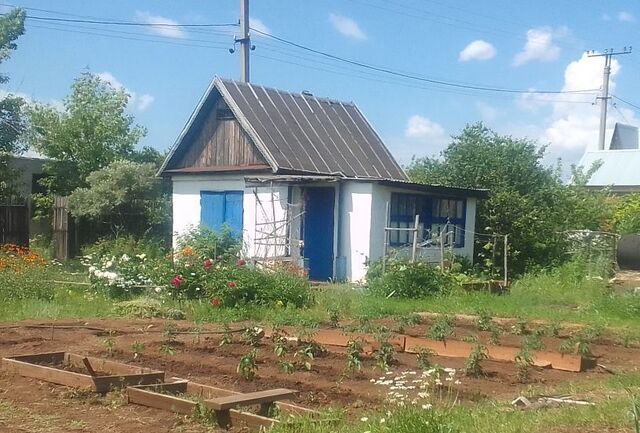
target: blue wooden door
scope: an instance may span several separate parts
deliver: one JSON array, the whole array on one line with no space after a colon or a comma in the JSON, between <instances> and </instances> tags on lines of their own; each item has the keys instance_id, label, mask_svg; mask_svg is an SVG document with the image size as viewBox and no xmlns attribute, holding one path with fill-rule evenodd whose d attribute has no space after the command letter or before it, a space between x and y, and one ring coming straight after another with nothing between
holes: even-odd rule
<instances>
[{"instance_id":1,"label":"blue wooden door","mask_svg":"<svg viewBox=\"0 0 640 433\"><path fill-rule=\"evenodd\" d=\"M241 236L243 225L243 191L201 191L200 203L201 207L201 224L213 230L219 231L226 227L232 230L237 236Z\"/></svg>"},{"instance_id":2,"label":"blue wooden door","mask_svg":"<svg viewBox=\"0 0 640 433\"><path fill-rule=\"evenodd\" d=\"M308 260L309 274L310 280L325 281L333 277L333 265L334 253L333 249L334 231L334 213L335 193L334 188L326 187L314 187L305 189L306 197L305 201L304 230L303 234L304 244L303 256Z\"/></svg>"}]
</instances>

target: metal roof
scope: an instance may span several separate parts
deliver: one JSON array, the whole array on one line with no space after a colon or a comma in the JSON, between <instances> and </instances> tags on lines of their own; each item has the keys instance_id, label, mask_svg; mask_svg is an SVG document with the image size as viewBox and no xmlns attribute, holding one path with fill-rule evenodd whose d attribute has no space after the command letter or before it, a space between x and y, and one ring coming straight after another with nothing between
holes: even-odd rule
<instances>
[{"instance_id":1,"label":"metal roof","mask_svg":"<svg viewBox=\"0 0 640 433\"><path fill-rule=\"evenodd\" d=\"M579 164L586 169L589 169L592 165L598 161L602 161L602 165L598 168L589 180L586 186L595 187L603 187L608 186L621 187L640 186L640 149L621 149L619 150L594 150L585 152Z\"/></svg>"},{"instance_id":2,"label":"metal roof","mask_svg":"<svg viewBox=\"0 0 640 433\"><path fill-rule=\"evenodd\" d=\"M618 123L616 122L610 145L610 150L635 149L639 149L639 139L638 128L634 126Z\"/></svg>"},{"instance_id":3,"label":"metal roof","mask_svg":"<svg viewBox=\"0 0 640 433\"><path fill-rule=\"evenodd\" d=\"M177 149L189 145L188 132L193 123L202 117L201 111L211 107L211 100L221 95L239 122L271 167L274 173L295 173L318 174L361 179L383 179L408 180L407 176L355 104L317 97L306 93L302 94L292 93L257 85L215 78L178 139L171 150L160 172L164 172Z\"/></svg>"}]
</instances>

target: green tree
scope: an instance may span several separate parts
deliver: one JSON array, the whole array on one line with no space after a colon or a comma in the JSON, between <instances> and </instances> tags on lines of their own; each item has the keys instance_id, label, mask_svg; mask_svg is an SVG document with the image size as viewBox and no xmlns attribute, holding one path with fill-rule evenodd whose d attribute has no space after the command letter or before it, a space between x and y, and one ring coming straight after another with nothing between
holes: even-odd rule
<instances>
[{"instance_id":1,"label":"green tree","mask_svg":"<svg viewBox=\"0 0 640 433\"><path fill-rule=\"evenodd\" d=\"M154 177L157 167L152 163L139 163L121 160L112 163L106 167L92 173L87 177L88 188L78 188L71 194L69 203L71 212L74 216L85 218L97 223L106 223L116 231L122 231L139 236L147 233L155 228L163 228L168 221L170 207L168 194L161 179Z\"/></svg>"},{"instance_id":2,"label":"green tree","mask_svg":"<svg viewBox=\"0 0 640 433\"><path fill-rule=\"evenodd\" d=\"M10 200L17 196L15 181L17 174L10 166L12 156L23 152L26 148L20 140L27 127L23 110L24 104L23 99L12 95L8 95L0 100L0 201ZM25 11L21 9L15 9L0 18L0 64L7 60L17 47L16 41L24 32ZM9 77L4 74L0 74L0 84L8 81Z\"/></svg>"},{"instance_id":3,"label":"green tree","mask_svg":"<svg viewBox=\"0 0 640 433\"><path fill-rule=\"evenodd\" d=\"M563 183L560 174L560 167L551 168L543 164L545 148L540 148L535 141L496 134L481 123L469 125L443 151L440 159L422 158L413 161L407 171L412 180L418 182L472 188L484 188L490 191L489 198L478 203L476 231L491 234L509 234L509 255L510 267L517 273L523 272L528 265L548 265L564 258L563 237L559 232L569 229L598 228L602 216L593 206L601 199L592 197L580 184L568 186ZM484 242L476 246L476 253L489 265L493 258L501 258L501 247L495 251L491 238L484 238Z\"/></svg>"},{"instance_id":4,"label":"green tree","mask_svg":"<svg viewBox=\"0 0 640 433\"><path fill-rule=\"evenodd\" d=\"M70 96L64 100L64 111L60 112L51 106L36 105L29 110L31 124L30 143L39 153L53 160L45 165L45 170L49 176L42 181L50 194L67 195L79 187L87 187L87 178L90 173L105 167L115 160L131 158L135 153L134 146L146 133L145 129L135 124L133 117L125 112L130 97L122 89L115 89L95 75L85 72L73 83Z\"/></svg>"},{"instance_id":5,"label":"green tree","mask_svg":"<svg viewBox=\"0 0 640 433\"><path fill-rule=\"evenodd\" d=\"M614 213L614 222L616 231L622 234L640 233L640 193L635 193L624 196L616 207Z\"/></svg>"}]
</instances>

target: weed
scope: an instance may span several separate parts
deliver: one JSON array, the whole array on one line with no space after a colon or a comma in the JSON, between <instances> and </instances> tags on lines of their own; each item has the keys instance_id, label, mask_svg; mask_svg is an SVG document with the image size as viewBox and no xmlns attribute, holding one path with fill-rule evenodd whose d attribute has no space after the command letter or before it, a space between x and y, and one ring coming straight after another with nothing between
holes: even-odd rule
<instances>
[{"instance_id":1,"label":"weed","mask_svg":"<svg viewBox=\"0 0 640 433\"><path fill-rule=\"evenodd\" d=\"M407 327L418 325L422 323L422 318L419 314L411 313L412 314L403 315L396 317L395 323L396 321L395 331L403 335Z\"/></svg>"},{"instance_id":2,"label":"weed","mask_svg":"<svg viewBox=\"0 0 640 433\"><path fill-rule=\"evenodd\" d=\"M584 357L591 357L592 355L590 348L591 343L600 335L600 331L594 328L583 328L583 329L574 334L560 345L559 350L561 353L566 354L574 353Z\"/></svg>"},{"instance_id":3,"label":"weed","mask_svg":"<svg viewBox=\"0 0 640 433\"><path fill-rule=\"evenodd\" d=\"M525 335L529 333L528 324L528 323L525 319L519 318L513 326L512 324L511 330L512 334L517 335Z\"/></svg>"},{"instance_id":4,"label":"weed","mask_svg":"<svg viewBox=\"0 0 640 433\"><path fill-rule=\"evenodd\" d=\"M502 334L502 328L498 325L494 323L492 323L489 329L490 336L489 337L489 342L493 345L499 345L500 343L500 338Z\"/></svg>"},{"instance_id":5,"label":"weed","mask_svg":"<svg viewBox=\"0 0 640 433\"><path fill-rule=\"evenodd\" d=\"M640 433L640 399L636 396L632 395L631 400L631 413L634 425L634 427L635 433Z\"/></svg>"},{"instance_id":6,"label":"weed","mask_svg":"<svg viewBox=\"0 0 640 433\"><path fill-rule=\"evenodd\" d=\"M163 333L165 337L165 341L160 348L160 352L169 355L175 355L174 345L176 341L177 330L177 326L173 323L170 322L165 324Z\"/></svg>"},{"instance_id":7,"label":"weed","mask_svg":"<svg viewBox=\"0 0 640 433\"><path fill-rule=\"evenodd\" d=\"M290 374L294 373L295 369L295 367L293 363L286 361L281 361L280 360L279 365L281 371L286 374Z\"/></svg>"},{"instance_id":8,"label":"weed","mask_svg":"<svg viewBox=\"0 0 640 433\"><path fill-rule=\"evenodd\" d=\"M258 327L253 326L249 326L243 331L242 336L243 340L252 347L256 347L260 345L260 341L262 336Z\"/></svg>"},{"instance_id":9,"label":"weed","mask_svg":"<svg viewBox=\"0 0 640 433\"><path fill-rule=\"evenodd\" d=\"M191 416L195 420L204 424L212 424L216 418L215 411L207 407L202 400L198 399L200 400L196 400L195 405L193 408Z\"/></svg>"},{"instance_id":10,"label":"weed","mask_svg":"<svg viewBox=\"0 0 640 433\"><path fill-rule=\"evenodd\" d=\"M330 326L333 328L337 328L339 327L340 315L339 309L335 307L331 307L326 311L328 311L329 321Z\"/></svg>"},{"instance_id":11,"label":"weed","mask_svg":"<svg viewBox=\"0 0 640 433\"><path fill-rule=\"evenodd\" d=\"M302 359L303 365L306 371L311 371L312 367L312 363L315 357L313 347L309 345L305 345L293 355L298 356Z\"/></svg>"},{"instance_id":12,"label":"weed","mask_svg":"<svg viewBox=\"0 0 640 433\"><path fill-rule=\"evenodd\" d=\"M547 326L546 333L549 337L553 337L558 338L562 329L562 326L560 322L556 321L553 322Z\"/></svg>"},{"instance_id":13,"label":"weed","mask_svg":"<svg viewBox=\"0 0 640 433\"><path fill-rule=\"evenodd\" d=\"M427 370L433 367L433 364L431 358L437 353L432 350L427 348L420 348L416 354L417 363L419 368L423 370Z\"/></svg>"},{"instance_id":14,"label":"weed","mask_svg":"<svg viewBox=\"0 0 640 433\"><path fill-rule=\"evenodd\" d=\"M530 335L524 336L522 339L522 346L524 346L531 350L537 351L539 350L543 350L545 347L544 343L541 338L539 334L535 333Z\"/></svg>"},{"instance_id":15,"label":"weed","mask_svg":"<svg viewBox=\"0 0 640 433\"><path fill-rule=\"evenodd\" d=\"M243 356L240 361L237 367L237 373L241 375L245 380L250 381L254 379L257 375L257 371L258 369L256 361L257 355L257 349L252 349L248 354Z\"/></svg>"},{"instance_id":16,"label":"weed","mask_svg":"<svg viewBox=\"0 0 640 433\"><path fill-rule=\"evenodd\" d=\"M454 324L454 320L451 316L443 315L434 320L432 325L429 330L428 335L431 338L438 341L445 341L449 336L453 334Z\"/></svg>"},{"instance_id":17,"label":"weed","mask_svg":"<svg viewBox=\"0 0 640 433\"><path fill-rule=\"evenodd\" d=\"M272 338L275 344L274 349L274 353L275 353L277 357L284 357L288 352L288 343L287 339L283 336L279 335L276 337L275 331Z\"/></svg>"},{"instance_id":18,"label":"weed","mask_svg":"<svg viewBox=\"0 0 640 433\"><path fill-rule=\"evenodd\" d=\"M143 343L136 340L132 345L131 347L133 352L133 359L138 359L142 353L145 347Z\"/></svg>"},{"instance_id":19,"label":"weed","mask_svg":"<svg viewBox=\"0 0 640 433\"><path fill-rule=\"evenodd\" d=\"M477 310L476 315L476 324L477 328L481 331L489 331L493 324L491 313L485 309L481 309Z\"/></svg>"},{"instance_id":20,"label":"weed","mask_svg":"<svg viewBox=\"0 0 640 433\"><path fill-rule=\"evenodd\" d=\"M515 364L516 368L516 374L519 381L523 383L527 382L530 378L530 371L533 364L533 359L530 353L529 347L528 347L524 343L520 351L516 355L514 359Z\"/></svg>"},{"instance_id":21,"label":"weed","mask_svg":"<svg viewBox=\"0 0 640 433\"><path fill-rule=\"evenodd\" d=\"M481 361L488 359L488 352L486 347L478 343L474 346L465 362L464 369L466 375L471 376L478 377L483 374L483 370L481 365Z\"/></svg>"},{"instance_id":22,"label":"weed","mask_svg":"<svg viewBox=\"0 0 640 433\"><path fill-rule=\"evenodd\" d=\"M195 323L191 330L194 334L193 340L195 344L200 345L201 341L201 337L203 330L203 325L199 323Z\"/></svg>"},{"instance_id":23,"label":"weed","mask_svg":"<svg viewBox=\"0 0 640 433\"><path fill-rule=\"evenodd\" d=\"M223 333L220 340L219 345L220 346L222 346L233 343L233 336L231 330L228 323L224 322L222 326L223 326Z\"/></svg>"},{"instance_id":24,"label":"weed","mask_svg":"<svg viewBox=\"0 0 640 433\"><path fill-rule=\"evenodd\" d=\"M103 341L103 343L106 349L106 353L107 357L113 357L115 349L116 342L115 337L116 333L112 330L107 331L107 336Z\"/></svg>"},{"instance_id":25,"label":"weed","mask_svg":"<svg viewBox=\"0 0 640 433\"><path fill-rule=\"evenodd\" d=\"M374 357L376 361L376 366L384 371L388 371L389 367L395 362L395 348L389 341L390 336L388 332L382 332L377 334L375 338L379 345L378 349L374 353Z\"/></svg>"},{"instance_id":26,"label":"weed","mask_svg":"<svg viewBox=\"0 0 640 433\"><path fill-rule=\"evenodd\" d=\"M347 345L347 370L351 372L361 369L361 360L363 349L361 342L354 340L350 340Z\"/></svg>"}]
</instances>

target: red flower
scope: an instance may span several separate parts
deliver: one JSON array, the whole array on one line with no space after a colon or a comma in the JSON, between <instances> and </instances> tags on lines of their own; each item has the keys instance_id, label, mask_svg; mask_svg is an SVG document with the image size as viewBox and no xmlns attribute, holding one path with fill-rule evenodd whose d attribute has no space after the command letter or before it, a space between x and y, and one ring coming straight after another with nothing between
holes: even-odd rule
<instances>
[{"instance_id":1,"label":"red flower","mask_svg":"<svg viewBox=\"0 0 640 433\"><path fill-rule=\"evenodd\" d=\"M237 283L234 281L229 281L227 284L228 287L232 288L237 286Z\"/></svg>"},{"instance_id":2,"label":"red flower","mask_svg":"<svg viewBox=\"0 0 640 433\"><path fill-rule=\"evenodd\" d=\"M179 288L180 286L184 281L183 277L179 275L176 275L171 281L171 283L174 287Z\"/></svg>"},{"instance_id":3,"label":"red flower","mask_svg":"<svg viewBox=\"0 0 640 433\"><path fill-rule=\"evenodd\" d=\"M216 297L211 299L211 305L216 308L221 306L222 302L220 298Z\"/></svg>"},{"instance_id":4,"label":"red flower","mask_svg":"<svg viewBox=\"0 0 640 433\"><path fill-rule=\"evenodd\" d=\"M204 268L207 272L208 271L212 268L213 264L213 261L210 259L206 259L204 262Z\"/></svg>"},{"instance_id":5,"label":"red flower","mask_svg":"<svg viewBox=\"0 0 640 433\"><path fill-rule=\"evenodd\" d=\"M241 259L238 259L236 263L238 267L241 267L246 265L246 261L244 259L240 258Z\"/></svg>"}]
</instances>

